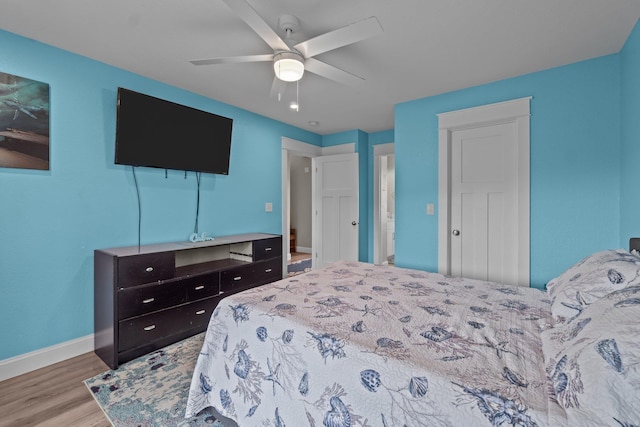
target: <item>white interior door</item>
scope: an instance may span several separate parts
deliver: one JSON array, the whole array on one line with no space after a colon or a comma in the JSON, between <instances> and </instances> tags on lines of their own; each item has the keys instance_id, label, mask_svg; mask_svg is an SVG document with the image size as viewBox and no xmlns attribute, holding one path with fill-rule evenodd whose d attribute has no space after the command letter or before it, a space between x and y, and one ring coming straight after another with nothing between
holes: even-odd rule
<instances>
[{"instance_id":1,"label":"white interior door","mask_svg":"<svg viewBox=\"0 0 640 427\"><path fill-rule=\"evenodd\" d=\"M529 286L530 198L530 97L439 114L439 157L438 236L438 268L440 273Z\"/></svg>"},{"instance_id":2,"label":"white interior door","mask_svg":"<svg viewBox=\"0 0 640 427\"><path fill-rule=\"evenodd\" d=\"M312 237L312 244L314 253L312 264L315 269L333 261L342 260L358 261L358 231L359 227L358 208L358 158L356 153L315 157L312 162L314 172L313 181L313 209L314 221Z\"/></svg>"},{"instance_id":3,"label":"white interior door","mask_svg":"<svg viewBox=\"0 0 640 427\"><path fill-rule=\"evenodd\" d=\"M518 267L516 257L518 244L517 197L517 158L516 129L514 123L507 123L462 130L452 131L451 180L451 275L460 276L506 283L517 283Z\"/></svg>"}]
</instances>

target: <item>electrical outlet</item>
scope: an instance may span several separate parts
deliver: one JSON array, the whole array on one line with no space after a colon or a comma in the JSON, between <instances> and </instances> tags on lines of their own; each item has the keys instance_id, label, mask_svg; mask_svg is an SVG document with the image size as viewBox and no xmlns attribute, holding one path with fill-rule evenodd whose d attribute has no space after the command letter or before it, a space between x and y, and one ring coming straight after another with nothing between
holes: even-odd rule
<instances>
[{"instance_id":1,"label":"electrical outlet","mask_svg":"<svg viewBox=\"0 0 640 427\"><path fill-rule=\"evenodd\" d=\"M271 202L267 202L266 204L265 202L265 212L271 212L273 211L273 207Z\"/></svg>"}]
</instances>

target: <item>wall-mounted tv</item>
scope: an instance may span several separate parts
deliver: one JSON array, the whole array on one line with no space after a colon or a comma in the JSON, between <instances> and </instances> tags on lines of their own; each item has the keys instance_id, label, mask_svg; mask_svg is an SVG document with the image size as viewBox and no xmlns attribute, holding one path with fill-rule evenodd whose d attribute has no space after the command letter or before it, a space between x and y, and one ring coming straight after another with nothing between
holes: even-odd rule
<instances>
[{"instance_id":1,"label":"wall-mounted tv","mask_svg":"<svg viewBox=\"0 0 640 427\"><path fill-rule=\"evenodd\" d=\"M115 152L115 163L119 164L201 172L227 175L229 171L230 149L231 144L233 120L225 117L122 88L118 88L117 118Z\"/></svg>"}]
</instances>

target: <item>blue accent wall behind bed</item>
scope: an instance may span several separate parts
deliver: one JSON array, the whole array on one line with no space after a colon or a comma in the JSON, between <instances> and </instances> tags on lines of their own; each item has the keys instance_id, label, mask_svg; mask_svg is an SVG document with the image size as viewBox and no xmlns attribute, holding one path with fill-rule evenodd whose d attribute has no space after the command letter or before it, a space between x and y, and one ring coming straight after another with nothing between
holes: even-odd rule
<instances>
[{"instance_id":1,"label":"blue accent wall behind bed","mask_svg":"<svg viewBox=\"0 0 640 427\"><path fill-rule=\"evenodd\" d=\"M438 217L425 215L426 204L438 202L438 113L531 96L531 284L541 288L546 282L585 255L599 249L619 247L620 195L619 177L620 153L620 56L616 54L484 85L400 104L395 107L396 201L396 261L397 265L437 271Z\"/></svg>"},{"instance_id":2,"label":"blue accent wall behind bed","mask_svg":"<svg viewBox=\"0 0 640 427\"><path fill-rule=\"evenodd\" d=\"M640 23L637 24L619 53L466 89L399 104L395 106L396 204L396 265L437 271L438 259L438 217L425 215L426 204L438 202L438 113L531 96L531 286L542 288L551 279L588 254L605 249L627 248L629 237L640 236L640 194L638 183L640 156Z\"/></svg>"},{"instance_id":3,"label":"blue accent wall behind bed","mask_svg":"<svg viewBox=\"0 0 640 427\"><path fill-rule=\"evenodd\" d=\"M627 238L634 237L640 237L640 104L640 24L637 25L627 40L621 52L621 162L621 245L626 245Z\"/></svg>"}]
</instances>

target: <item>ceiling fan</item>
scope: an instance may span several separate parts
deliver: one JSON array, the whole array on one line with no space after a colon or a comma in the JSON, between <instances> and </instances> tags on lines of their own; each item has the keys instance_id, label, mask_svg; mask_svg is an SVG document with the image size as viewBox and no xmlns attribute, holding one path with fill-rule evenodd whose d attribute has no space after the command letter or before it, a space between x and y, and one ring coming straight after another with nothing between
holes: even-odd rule
<instances>
[{"instance_id":1,"label":"ceiling fan","mask_svg":"<svg viewBox=\"0 0 640 427\"><path fill-rule=\"evenodd\" d=\"M371 37L381 33L383 29L376 17L370 17L302 42L295 42L292 35L299 30L299 20L293 15L283 15L279 21L279 27L285 34L284 40L268 25L246 0L222 0L271 47L274 53L229 57L222 57L189 61L195 65L202 65L273 61L275 75L271 90L271 97L282 93L287 82L299 81L306 70L310 72L334 81L347 85L357 84L365 79L313 58L315 56Z\"/></svg>"}]
</instances>

